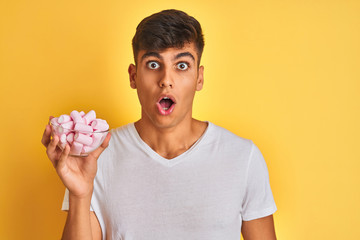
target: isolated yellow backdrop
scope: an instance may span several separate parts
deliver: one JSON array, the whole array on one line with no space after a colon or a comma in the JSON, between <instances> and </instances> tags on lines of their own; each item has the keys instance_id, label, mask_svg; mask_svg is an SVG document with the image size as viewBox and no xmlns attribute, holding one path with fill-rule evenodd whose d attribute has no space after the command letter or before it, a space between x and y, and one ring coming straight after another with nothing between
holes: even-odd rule
<instances>
[{"instance_id":1,"label":"isolated yellow backdrop","mask_svg":"<svg viewBox=\"0 0 360 240\"><path fill-rule=\"evenodd\" d=\"M137 120L141 114L135 90L129 88L127 72L128 64L133 62L131 43L137 25L144 17L161 10L171 8L181 9L198 19L202 24L206 42L202 62L205 67L205 87L195 97L194 114L197 119L211 121L226 128L243 137L251 139L259 146L267 162L272 189L278 209L274 216L278 239L304 240L333 239L360 239L360 177L359 128L360 114L360 2L354 0L234 1L185 0L179 1L98 1L0 0L0 91L1 109L0 226L0 239L60 239L66 215L60 211L64 189L45 153L40 140L49 115L57 116L75 109L87 111L94 109L101 118L107 119L112 128Z\"/></svg>"}]
</instances>

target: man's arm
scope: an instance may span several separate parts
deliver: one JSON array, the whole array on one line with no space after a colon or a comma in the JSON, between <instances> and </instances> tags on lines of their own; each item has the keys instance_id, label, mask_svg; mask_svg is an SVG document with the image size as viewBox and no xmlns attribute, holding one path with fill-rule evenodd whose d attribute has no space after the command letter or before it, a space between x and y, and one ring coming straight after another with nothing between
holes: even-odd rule
<instances>
[{"instance_id":1,"label":"man's arm","mask_svg":"<svg viewBox=\"0 0 360 240\"><path fill-rule=\"evenodd\" d=\"M102 234L100 225L98 220L94 212L92 210L90 213L91 233L92 231L92 240L102 240ZM69 222L71 221L67 219L67 223L65 224L72 224ZM63 236L62 239L64 239L65 231L64 231ZM64 227L64 229L65 230L66 227Z\"/></svg>"},{"instance_id":2,"label":"man's arm","mask_svg":"<svg viewBox=\"0 0 360 240\"><path fill-rule=\"evenodd\" d=\"M102 238L101 228L98 220L94 212L89 210L91 197L87 199L75 199L70 196L69 198L70 206L67 217L63 233L62 240L73 239L101 240Z\"/></svg>"},{"instance_id":3,"label":"man's arm","mask_svg":"<svg viewBox=\"0 0 360 240\"><path fill-rule=\"evenodd\" d=\"M275 228L274 226L273 215L249 221L243 221L242 224L242 228L241 230L244 240L276 240Z\"/></svg>"},{"instance_id":4,"label":"man's arm","mask_svg":"<svg viewBox=\"0 0 360 240\"><path fill-rule=\"evenodd\" d=\"M93 240L102 240L102 233L100 224L97 217L93 211L91 211L90 214L90 218L92 234Z\"/></svg>"},{"instance_id":5,"label":"man's arm","mask_svg":"<svg viewBox=\"0 0 360 240\"><path fill-rule=\"evenodd\" d=\"M64 184L69 191L69 209L67 218L63 233L62 239L67 240L83 240L96 240L101 239L101 233L100 226L94 213L90 213L90 204L93 191L95 177L97 170L97 160L108 145L111 137L109 132L103 143L96 150L92 152L86 157L74 157L69 155L70 151L70 147L67 143L64 150L62 150L57 146L60 139L56 134L51 139L52 131L52 127L48 124L45 129L41 142L46 148L46 152L57 173ZM54 117L50 117L49 121L53 118Z\"/></svg>"}]
</instances>

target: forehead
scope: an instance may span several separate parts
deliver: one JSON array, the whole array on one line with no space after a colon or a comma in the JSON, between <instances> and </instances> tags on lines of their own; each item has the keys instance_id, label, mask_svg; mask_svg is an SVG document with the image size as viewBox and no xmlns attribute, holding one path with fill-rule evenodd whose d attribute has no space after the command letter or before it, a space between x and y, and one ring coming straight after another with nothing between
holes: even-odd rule
<instances>
[{"instance_id":1,"label":"forehead","mask_svg":"<svg viewBox=\"0 0 360 240\"><path fill-rule=\"evenodd\" d=\"M173 47L160 50L140 50L138 54L138 62L141 63L142 61L151 57L157 58L161 60L175 60L182 57L187 57L191 59L195 62L196 62L198 57L197 54L197 50L194 44L192 43L187 43L181 48L173 48Z\"/></svg>"}]
</instances>

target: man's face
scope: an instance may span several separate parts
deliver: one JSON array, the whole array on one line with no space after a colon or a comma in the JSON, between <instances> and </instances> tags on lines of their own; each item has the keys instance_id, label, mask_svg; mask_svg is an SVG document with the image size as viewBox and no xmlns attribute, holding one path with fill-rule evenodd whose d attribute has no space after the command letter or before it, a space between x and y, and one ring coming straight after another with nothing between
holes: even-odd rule
<instances>
[{"instance_id":1,"label":"man's face","mask_svg":"<svg viewBox=\"0 0 360 240\"><path fill-rule=\"evenodd\" d=\"M142 109L142 119L148 123L160 128L173 127L185 120L191 120L192 116L192 107L195 91L201 90L203 85L203 66L197 67L198 59L197 53L194 43L185 44L183 48L169 48L162 51L140 51L137 57L137 67L132 64L129 67L130 84L132 88L137 89L138 96Z\"/></svg>"}]
</instances>

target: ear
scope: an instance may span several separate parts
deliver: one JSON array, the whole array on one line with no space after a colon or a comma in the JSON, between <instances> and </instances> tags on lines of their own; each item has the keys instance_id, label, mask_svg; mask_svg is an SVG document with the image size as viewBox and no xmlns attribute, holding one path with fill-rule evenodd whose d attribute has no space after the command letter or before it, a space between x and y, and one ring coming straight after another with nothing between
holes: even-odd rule
<instances>
[{"instance_id":1,"label":"ear","mask_svg":"<svg viewBox=\"0 0 360 240\"><path fill-rule=\"evenodd\" d=\"M128 69L130 84L131 88L136 89L136 66L134 64L130 64Z\"/></svg>"},{"instance_id":2,"label":"ear","mask_svg":"<svg viewBox=\"0 0 360 240\"><path fill-rule=\"evenodd\" d=\"M196 90L199 91L203 88L204 80L204 75L203 77L204 70L204 66L200 66L198 70L198 75L196 87Z\"/></svg>"}]
</instances>

